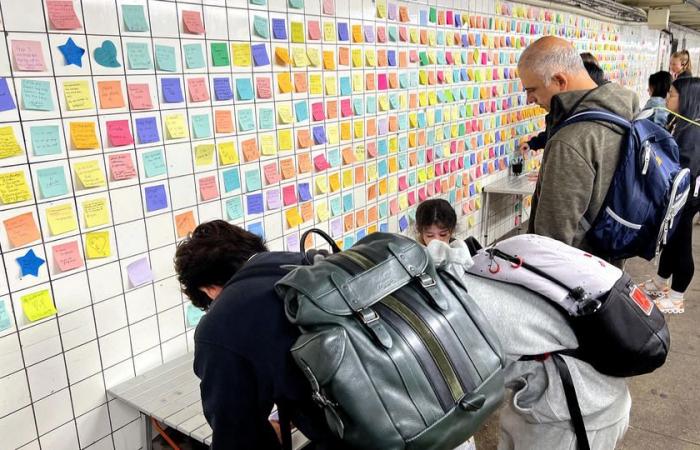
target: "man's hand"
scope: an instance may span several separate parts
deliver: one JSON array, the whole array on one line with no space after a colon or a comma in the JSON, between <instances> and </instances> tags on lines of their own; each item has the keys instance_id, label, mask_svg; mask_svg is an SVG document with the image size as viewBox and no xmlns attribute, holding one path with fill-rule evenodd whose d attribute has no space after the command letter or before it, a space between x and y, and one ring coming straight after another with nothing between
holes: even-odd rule
<instances>
[{"instance_id":1,"label":"man's hand","mask_svg":"<svg viewBox=\"0 0 700 450\"><path fill-rule=\"evenodd\" d=\"M521 144L519 148L520 151L522 156L525 157L527 156L530 149L529 143L525 142L526 143Z\"/></svg>"}]
</instances>

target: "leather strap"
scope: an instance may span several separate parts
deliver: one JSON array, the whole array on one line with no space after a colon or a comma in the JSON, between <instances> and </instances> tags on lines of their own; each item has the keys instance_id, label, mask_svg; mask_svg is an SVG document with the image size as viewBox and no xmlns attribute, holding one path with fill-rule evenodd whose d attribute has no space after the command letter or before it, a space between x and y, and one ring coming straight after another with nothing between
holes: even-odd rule
<instances>
[{"instance_id":1,"label":"leather strap","mask_svg":"<svg viewBox=\"0 0 700 450\"><path fill-rule=\"evenodd\" d=\"M572 423L576 436L579 450L590 450L590 447L586 432L585 426L576 393L572 378L566 363L560 355L552 352L551 356L554 363L558 370L562 383Z\"/></svg>"}]
</instances>

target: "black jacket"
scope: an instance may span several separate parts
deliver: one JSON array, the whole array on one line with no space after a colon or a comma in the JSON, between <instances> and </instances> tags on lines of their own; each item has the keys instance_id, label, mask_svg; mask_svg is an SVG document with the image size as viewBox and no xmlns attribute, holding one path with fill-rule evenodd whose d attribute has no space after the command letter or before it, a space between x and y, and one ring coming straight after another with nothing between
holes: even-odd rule
<instances>
[{"instance_id":1,"label":"black jacket","mask_svg":"<svg viewBox=\"0 0 700 450\"><path fill-rule=\"evenodd\" d=\"M695 125L676 118L672 133L679 147L680 153L680 163L681 167L690 169L691 183L691 189L689 198L687 204L693 206L700 206L700 195L695 196L696 190L700 188L697 184L698 178L700 175L700 126ZM698 122L700 119L694 119Z\"/></svg>"},{"instance_id":2,"label":"black jacket","mask_svg":"<svg viewBox=\"0 0 700 450\"><path fill-rule=\"evenodd\" d=\"M289 350L299 335L298 329L286 320L283 302L274 291L274 284L287 272L281 265L300 265L302 258L299 253L265 252L256 255L228 281L222 292L202 318L195 332L195 348L194 371L201 381L200 387L204 414L213 430L212 450L248 449L253 450L280 449L280 444L267 418L274 404L285 405L292 422L310 439L315 443L314 448L338 448L327 443L330 439L321 410L312 402L309 385L291 357Z\"/></svg>"}]
</instances>

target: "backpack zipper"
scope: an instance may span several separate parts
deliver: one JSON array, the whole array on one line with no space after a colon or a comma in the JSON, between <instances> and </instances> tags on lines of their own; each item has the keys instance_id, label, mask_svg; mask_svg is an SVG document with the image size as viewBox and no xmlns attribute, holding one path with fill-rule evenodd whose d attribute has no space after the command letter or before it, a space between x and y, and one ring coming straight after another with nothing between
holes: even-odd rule
<instances>
[{"instance_id":1,"label":"backpack zipper","mask_svg":"<svg viewBox=\"0 0 700 450\"><path fill-rule=\"evenodd\" d=\"M675 200L678 193L679 185L686 175L689 176L690 170L687 168L682 168L674 179L670 195L670 204L663 219L661 229L657 238L655 256L659 255L662 245L666 245L669 231L673 225L673 221L675 217L682 209L686 202L689 195L689 188L681 194L679 199Z\"/></svg>"}]
</instances>

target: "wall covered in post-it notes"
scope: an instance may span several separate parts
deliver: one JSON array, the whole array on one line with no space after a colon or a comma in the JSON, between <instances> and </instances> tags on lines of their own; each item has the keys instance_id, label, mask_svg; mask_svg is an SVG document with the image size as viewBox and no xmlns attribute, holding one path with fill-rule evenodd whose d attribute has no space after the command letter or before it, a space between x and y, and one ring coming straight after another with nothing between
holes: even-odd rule
<instances>
[{"instance_id":1,"label":"wall covered in post-it notes","mask_svg":"<svg viewBox=\"0 0 700 450\"><path fill-rule=\"evenodd\" d=\"M506 175L520 141L544 127L544 111L526 103L516 68L520 51L543 33L564 36L598 57L611 80L641 91L656 64L658 34L639 26L606 22L565 12L483 0L463 0L449 3L372 0L0 0L0 184L0 391L0 413L3 448L140 448L137 414L105 395L105 389L192 349L192 335L199 316L181 296L171 263L176 244L201 222L219 217L263 235L271 249L298 251L301 232L315 226L327 231L345 248L372 231L410 232L416 205L426 198L445 197L457 208L461 233L478 234L483 186ZM513 211L494 221L493 237L513 226Z\"/></svg>"}]
</instances>

